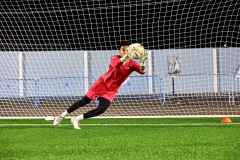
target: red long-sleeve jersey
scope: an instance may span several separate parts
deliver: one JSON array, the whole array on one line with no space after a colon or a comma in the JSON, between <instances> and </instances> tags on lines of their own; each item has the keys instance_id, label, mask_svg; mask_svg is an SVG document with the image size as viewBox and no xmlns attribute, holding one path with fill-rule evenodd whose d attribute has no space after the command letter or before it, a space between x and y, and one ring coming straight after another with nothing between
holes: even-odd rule
<instances>
[{"instance_id":1,"label":"red long-sleeve jersey","mask_svg":"<svg viewBox=\"0 0 240 160\"><path fill-rule=\"evenodd\" d=\"M103 75L99 77L95 83L91 86L86 94L87 97L91 99L95 99L97 97L103 97L107 99L108 99L111 103L114 98L118 90L121 85L129 76L133 71L135 71L141 74L145 74L145 70L143 73L140 69L142 67L135 61L131 59L124 63L120 61L121 56L119 55L115 55L111 57L111 59L108 70Z\"/></svg>"},{"instance_id":2,"label":"red long-sleeve jersey","mask_svg":"<svg viewBox=\"0 0 240 160\"><path fill-rule=\"evenodd\" d=\"M133 71L135 71L141 74L143 74L146 72L141 72L140 68L142 67L135 61L131 59L124 63L120 61L121 56L119 55L113 55L111 58L108 70L99 78L104 80L103 81L107 87L110 91L117 90L118 90L121 85L129 76Z\"/></svg>"}]
</instances>

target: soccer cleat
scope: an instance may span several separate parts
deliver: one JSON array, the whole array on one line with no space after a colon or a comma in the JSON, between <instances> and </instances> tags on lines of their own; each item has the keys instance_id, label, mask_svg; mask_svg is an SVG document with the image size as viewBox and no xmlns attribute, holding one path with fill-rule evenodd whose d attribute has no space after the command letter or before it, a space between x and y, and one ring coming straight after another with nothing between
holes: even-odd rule
<instances>
[{"instance_id":1,"label":"soccer cleat","mask_svg":"<svg viewBox=\"0 0 240 160\"><path fill-rule=\"evenodd\" d=\"M58 125L64 118L65 117L59 116L55 118L53 124L54 125Z\"/></svg>"},{"instance_id":2,"label":"soccer cleat","mask_svg":"<svg viewBox=\"0 0 240 160\"><path fill-rule=\"evenodd\" d=\"M72 116L71 121L74 127L74 129L81 129L78 124L78 122L74 116L73 118Z\"/></svg>"}]
</instances>

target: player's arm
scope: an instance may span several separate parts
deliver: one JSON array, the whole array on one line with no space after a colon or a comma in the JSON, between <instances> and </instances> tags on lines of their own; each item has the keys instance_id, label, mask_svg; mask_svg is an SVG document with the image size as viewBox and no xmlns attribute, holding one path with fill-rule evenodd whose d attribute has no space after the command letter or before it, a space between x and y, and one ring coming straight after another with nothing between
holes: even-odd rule
<instances>
[{"instance_id":1,"label":"player's arm","mask_svg":"<svg viewBox=\"0 0 240 160\"><path fill-rule=\"evenodd\" d=\"M114 68L117 68L125 62L130 58L130 53L128 49L127 48L126 53L123 57L119 58L118 56L112 56L110 63L110 66Z\"/></svg>"},{"instance_id":2,"label":"player's arm","mask_svg":"<svg viewBox=\"0 0 240 160\"><path fill-rule=\"evenodd\" d=\"M126 54L122 57L120 59L121 62L126 62L130 57L130 50L129 47L126 51Z\"/></svg>"},{"instance_id":3,"label":"player's arm","mask_svg":"<svg viewBox=\"0 0 240 160\"><path fill-rule=\"evenodd\" d=\"M110 62L110 64L109 65L114 68L118 68L122 63L119 59L121 59L115 55L116 56L112 56Z\"/></svg>"},{"instance_id":4,"label":"player's arm","mask_svg":"<svg viewBox=\"0 0 240 160\"><path fill-rule=\"evenodd\" d=\"M117 56L112 56L110 63L110 66L114 68L117 68L125 62L130 58L130 53L129 49L127 49L125 55L120 58ZM125 50L122 51L125 52Z\"/></svg>"},{"instance_id":5,"label":"player's arm","mask_svg":"<svg viewBox=\"0 0 240 160\"><path fill-rule=\"evenodd\" d=\"M110 66L114 68L116 68L120 67L123 63L124 62L129 58L127 54L126 54L121 58L120 58L117 56L116 55L111 57Z\"/></svg>"},{"instance_id":6,"label":"player's arm","mask_svg":"<svg viewBox=\"0 0 240 160\"><path fill-rule=\"evenodd\" d=\"M146 66L147 54L145 50L144 49L144 54L141 55L140 60L140 70L141 72L145 72L146 70Z\"/></svg>"}]
</instances>

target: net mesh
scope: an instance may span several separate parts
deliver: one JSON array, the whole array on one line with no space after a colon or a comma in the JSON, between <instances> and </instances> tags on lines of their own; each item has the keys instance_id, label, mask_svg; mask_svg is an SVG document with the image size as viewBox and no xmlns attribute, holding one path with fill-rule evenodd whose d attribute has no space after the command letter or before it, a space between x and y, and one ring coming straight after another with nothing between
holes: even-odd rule
<instances>
[{"instance_id":1,"label":"net mesh","mask_svg":"<svg viewBox=\"0 0 240 160\"><path fill-rule=\"evenodd\" d=\"M91 84L102 74L107 70L111 56L118 53L117 47L120 41L129 40L133 43L141 43L148 52L147 72L144 76L134 73L124 82L110 108L101 116L204 116L227 115L236 116L240 115L240 89L239 66L240 62L239 33L239 2L234 0L228 1L221 1L198 0L193 2L188 0L162 1L126 1L108 2L99 0L87 1L57 1L32 0L28 1L6 1L0 2L0 28L1 32L0 39L0 117L31 117L54 116L58 115L83 96ZM178 59L181 68L181 72L169 73L169 57L174 57ZM97 106L93 100L88 106L79 109L71 115L83 113ZM172 63L172 69L176 69L176 63Z\"/></svg>"}]
</instances>

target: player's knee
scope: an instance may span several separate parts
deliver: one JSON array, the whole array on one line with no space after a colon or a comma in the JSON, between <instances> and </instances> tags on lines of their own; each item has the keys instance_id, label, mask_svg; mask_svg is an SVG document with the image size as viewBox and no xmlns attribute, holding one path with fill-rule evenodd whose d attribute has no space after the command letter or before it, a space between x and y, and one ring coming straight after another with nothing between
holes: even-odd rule
<instances>
[{"instance_id":1,"label":"player's knee","mask_svg":"<svg viewBox=\"0 0 240 160\"><path fill-rule=\"evenodd\" d=\"M87 103L83 100L81 100L76 102L72 105L72 106L67 109L67 112L70 113L74 111L80 107L82 107Z\"/></svg>"},{"instance_id":2,"label":"player's knee","mask_svg":"<svg viewBox=\"0 0 240 160\"><path fill-rule=\"evenodd\" d=\"M98 106L98 108L96 114L98 115L102 114L106 111L108 107L104 106Z\"/></svg>"}]
</instances>

